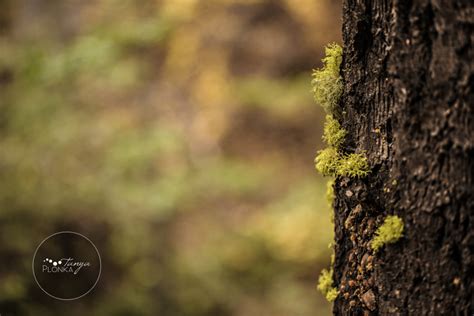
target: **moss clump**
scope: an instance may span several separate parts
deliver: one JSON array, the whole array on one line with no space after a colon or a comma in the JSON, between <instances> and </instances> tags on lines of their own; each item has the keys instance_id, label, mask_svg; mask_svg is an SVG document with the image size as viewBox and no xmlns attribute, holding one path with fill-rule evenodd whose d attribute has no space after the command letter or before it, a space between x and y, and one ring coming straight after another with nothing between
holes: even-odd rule
<instances>
[{"instance_id":1,"label":"moss clump","mask_svg":"<svg viewBox=\"0 0 474 316\"><path fill-rule=\"evenodd\" d=\"M320 69L314 71L312 83L314 95L317 102L324 108L327 113L324 128L323 140L328 144L328 148L319 151L315 159L315 166L318 171L325 176L335 176L362 177L367 175L369 171L369 166L366 157L361 154L343 154L339 152L339 147L343 144L347 131L342 128L339 122L334 115L335 108L342 94L342 80L339 74L340 66L342 59L342 47L334 43L326 46L326 56L323 60L324 66Z\"/></svg>"},{"instance_id":2,"label":"moss clump","mask_svg":"<svg viewBox=\"0 0 474 316\"><path fill-rule=\"evenodd\" d=\"M391 216L386 217L383 224L377 229L375 233L375 237L373 238L371 243L371 247L375 253L385 244L394 243L402 237L404 228L404 224L402 219L397 216Z\"/></svg>"},{"instance_id":3,"label":"moss clump","mask_svg":"<svg viewBox=\"0 0 474 316\"><path fill-rule=\"evenodd\" d=\"M337 175L350 177L354 178L355 177L364 177L368 175L369 171L369 167L367 159L363 154L357 154L353 153L348 155L343 156L340 160L336 171Z\"/></svg>"},{"instance_id":4,"label":"moss clump","mask_svg":"<svg viewBox=\"0 0 474 316\"><path fill-rule=\"evenodd\" d=\"M319 151L315 159L315 167L318 172L325 176L333 175L337 175L337 170L340 158L339 154L335 148L331 147L328 147Z\"/></svg>"},{"instance_id":5,"label":"moss clump","mask_svg":"<svg viewBox=\"0 0 474 316\"><path fill-rule=\"evenodd\" d=\"M323 140L330 146L337 148L342 144L347 133L341 126L339 122L331 114L327 114L325 119L324 128Z\"/></svg>"},{"instance_id":6,"label":"moss clump","mask_svg":"<svg viewBox=\"0 0 474 316\"><path fill-rule=\"evenodd\" d=\"M347 155L341 154L333 147L328 147L318 152L318 153L315 159L315 167L318 172L325 176L343 176L355 178L356 177L363 177L368 175L369 171L369 167L367 159L363 154L351 154Z\"/></svg>"},{"instance_id":7,"label":"moss clump","mask_svg":"<svg viewBox=\"0 0 474 316\"><path fill-rule=\"evenodd\" d=\"M327 112L332 113L340 98L343 89L342 80L339 73L341 61L342 61L342 47L335 43L331 43L325 49L326 57L322 60L324 65L321 69L313 70L312 89L314 96L316 102L324 108Z\"/></svg>"},{"instance_id":8,"label":"moss clump","mask_svg":"<svg viewBox=\"0 0 474 316\"><path fill-rule=\"evenodd\" d=\"M331 288L326 294L326 299L330 302L334 301L337 297L339 293L339 291L335 288Z\"/></svg>"},{"instance_id":9,"label":"moss clump","mask_svg":"<svg viewBox=\"0 0 474 316\"><path fill-rule=\"evenodd\" d=\"M332 206L333 203L335 198L334 187L334 179L330 179L326 184L327 188L326 193L326 199L329 205Z\"/></svg>"},{"instance_id":10,"label":"moss clump","mask_svg":"<svg viewBox=\"0 0 474 316\"><path fill-rule=\"evenodd\" d=\"M330 270L324 269L322 271L318 281L317 289L325 296L327 300L331 302L335 300L337 297L339 293L337 289L333 286L333 269L331 268Z\"/></svg>"}]
</instances>

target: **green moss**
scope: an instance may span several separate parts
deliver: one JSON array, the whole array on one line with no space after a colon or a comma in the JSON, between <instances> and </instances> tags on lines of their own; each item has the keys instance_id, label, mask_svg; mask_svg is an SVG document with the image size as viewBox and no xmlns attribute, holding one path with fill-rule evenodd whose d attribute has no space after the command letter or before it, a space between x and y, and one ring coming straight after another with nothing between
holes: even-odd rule
<instances>
[{"instance_id":1,"label":"green moss","mask_svg":"<svg viewBox=\"0 0 474 316\"><path fill-rule=\"evenodd\" d=\"M342 61L342 47L335 43L327 45L325 51L326 55L323 59L323 68L313 71L312 89L316 102L324 108L328 113L332 113L340 98L343 89L342 80L339 73L341 61Z\"/></svg>"},{"instance_id":2,"label":"green moss","mask_svg":"<svg viewBox=\"0 0 474 316\"><path fill-rule=\"evenodd\" d=\"M337 297L339 293L339 292L336 288L332 288L328 290L325 296L328 301L330 302L334 301Z\"/></svg>"},{"instance_id":3,"label":"green moss","mask_svg":"<svg viewBox=\"0 0 474 316\"><path fill-rule=\"evenodd\" d=\"M318 172L325 176L337 176L337 171L339 164L340 156L336 149L332 147L328 147L319 151L315 159L315 167Z\"/></svg>"},{"instance_id":4,"label":"green moss","mask_svg":"<svg viewBox=\"0 0 474 316\"><path fill-rule=\"evenodd\" d=\"M328 203L330 210L330 220L333 225L334 223L334 214L333 205L335 198L334 187L334 183L335 183L334 179L330 179L326 184L327 187L326 192L326 199ZM329 246L332 247L332 245Z\"/></svg>"},{"instance_id":5,"label":"green moss","mask_svg":"<svg viewBox=\"0 0 474 316\"><path fill-rule=\"evenodd\" d=\"M375 237L372 239L371 246L375 253L385 244L394 243L402 237L404 228L404 224L402 219L397 216L391 216L386 217L383 224L379 227L375 233Z\"/></svg>"},{"instance_id":6,"label":"green moss","mask_svg":"<svg viewBox=\"0 0 474 316\"><path fill-rule=\"evenodd\" d=\"M328 181L326 185L327 187L326 194L326 198L328 202L329 205L332 205L334 201L335 197L334 190L334 183L335 183L334 179L332 179Z\"/></svg>"},{"instance_id":7,"label":"green moss","mask_svg":"<svg viewBox=\"0 0 474 316\"><path fill-rule=\"evenodd\" d=\"M328 144L328 148L319 151L315 159L315 169L325 176L365 177L369 171L369 167L367 159L363 154L343 154L338 151L339 147L343 144L347 131L343 129L338 121L334 116L335 108L342 94L342 80L339 73L342 59L342 47L334 43L328 45L325 50L326 56L323 60L324 66L320 69L314 71L312 83L314 95L317 102L324 108L327 113L324 128L323 140Z\"/></svg>"},{"instance_id":8,"label":"green moss","mask_svg":"<svg viewBox=\"0 0 474 316\"><path fill-rule=\"evenodd\" d=\"M331 268L330 270L324 269L322 271L318 281L317 289L325 296L327 300L331 302L335 300L337 297L339 293L337 289L333 286L333 269Z\"/></svg>"},{"instance_id":9,"label":"green moss","mask_svg":"<svg viewBox=\"0 0 474 316\"><path fill-rule=\"evenodd\" d=\"M334 115L336 107L342 94L343 85L339 72L342 59L342 48L336 44L331 44L326 47L326 56L323 60L324 65L322 69L316 70L313 73L312 87L316 102L324 108L327 114L324 126L324 131L323 140L327 143L328 147L319 151L315 159L315 169L325 176L337 176L360 177L367 175L369 171L367 159L361 154L344 154L338 151L339 147L343 144L347 132L342 127ZM330 302L335 300L339 294L338 289L333 286L333 278L334 252L331 258L331 268L323 270L320 275L317 288L326 298ZM334 179L327 182L327 189L326 198L332 206L334 199Z\"/></svg>"},{"instance_id":10,"label":"green moss","mask_svg":"<svg viewBox=\"0 0 474 316\"><path fill-rule=\"evenodd\" d=\"M347 133L341 126L337 119L335 119L332 114L328 114L325 119L324 128L323 140L330 146L337 148L342 144Z\"/></svg>"},{"instance_id":11,"label":"green moss","mask_svg":"<svg viewBox=\"0 0 474 316\"><path fill-rule=\"evenodd\" d=\"M357 154L353 153L348 155L343 156L339 161L337 168L337 175L341 176L345 176L353 178L356 177L364 177L368 175L369 171L369 167L367 159L363 154Z\"/></svg>"},{"instance_id":12,"label":"green moss","mask_svg":"<svg viewBox=\"0 0 474 316\"><path fill-rule=\"evenodd\" d=\"M328 147L318 152L318 154L315 159L315 167L318 172L325 176L342 176L355 178L356 177L363 177L369 174L369 167L367 159L363 154L351 154L347 155L341 154L333 147Z\"/></svg>"}]
</instances>

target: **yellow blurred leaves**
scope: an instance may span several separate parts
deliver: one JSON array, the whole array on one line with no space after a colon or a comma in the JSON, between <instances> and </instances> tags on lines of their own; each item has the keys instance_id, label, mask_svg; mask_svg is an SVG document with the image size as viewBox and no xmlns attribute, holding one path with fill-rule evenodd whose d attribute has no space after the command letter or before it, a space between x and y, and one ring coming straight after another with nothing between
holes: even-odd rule
<instances>
[{"instance_id":1,"label":"yellow blurred leaves","mask_svg":"<svg viewBox=\"0 0 474 316\"><path fill-rule=\"evenodd\" d=\"M326 246L332 239L333 232L328 229L330 222L330 212L323 195L324 189L323 184L319 183L309 182L291 190L285 199L268 207L261 213L256 214L249 223L248 228L248 234L255 236L259 236L265 240L269 247L285 261L303 262L310 262L318 258L328 255L329 251Z\"/></svg>"}]
</instances>

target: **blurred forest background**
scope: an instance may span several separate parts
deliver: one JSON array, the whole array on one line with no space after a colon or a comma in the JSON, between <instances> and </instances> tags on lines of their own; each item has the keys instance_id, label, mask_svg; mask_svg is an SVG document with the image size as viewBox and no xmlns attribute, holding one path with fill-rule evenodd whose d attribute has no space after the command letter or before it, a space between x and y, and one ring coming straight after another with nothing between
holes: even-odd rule
<instances>
[{"instance_id":1,"label":"blurred forest background","mask_svg":"<svg viewBox=\"0 0 474 316\"><path fill-rule=\"evenodd\" d=\"M282 315L330 315L330 306L315 289L319 271L329 264L332 229L325 193L325 181L314 171L313 158L320 147L323 113L311 98L310 71L319 66L326 42L340 42L340 1L327 0L94 0L0 0L0 209L0 314L5 315ZM103 271L99 284L88 296L73 302L61 302L48 297L36 286L30 269L34 250L45 237L64 229L80 232L94 241L102 255Z\"/></svg>"}]
</instances>

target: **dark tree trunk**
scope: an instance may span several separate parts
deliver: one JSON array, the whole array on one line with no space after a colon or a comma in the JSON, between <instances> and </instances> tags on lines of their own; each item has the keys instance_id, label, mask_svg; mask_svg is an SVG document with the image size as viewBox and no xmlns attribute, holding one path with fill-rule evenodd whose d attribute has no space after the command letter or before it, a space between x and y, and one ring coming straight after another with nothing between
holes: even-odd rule
<instances>
[{"instance_id":1,"label":"dark tree trunk","mask_svg":"<svg viewBox=\"0 0 474 316\"><path fill-rule=\"evenodd\" d=\"M391 1L345 0L343 12L344 58L341 72L344 82L344 92L341 102L341 121L348 134L344 149L349 152L365 150L371 166L371 175L362 179L339 178L336 182L335 220L336 228L335 264L334 281L340 292L334 306L334 314L342 315L472 315L474 311L473 282L474 268L474 103L472 90L474 85L474 6L472 0ZM369 246L375 230L387 215L401 216L405 224L404 236L396 243L386 245L375 255Z\"/></svg>"}]
</instances>

